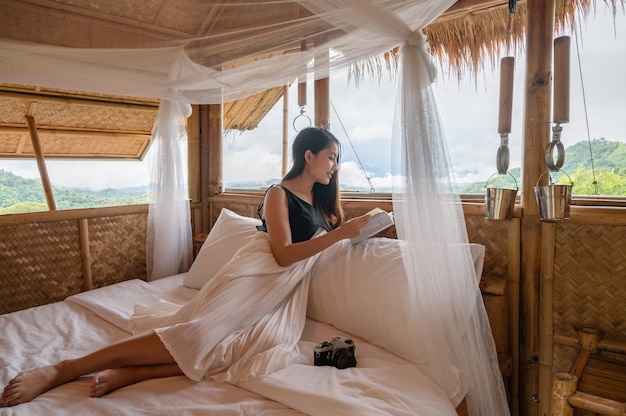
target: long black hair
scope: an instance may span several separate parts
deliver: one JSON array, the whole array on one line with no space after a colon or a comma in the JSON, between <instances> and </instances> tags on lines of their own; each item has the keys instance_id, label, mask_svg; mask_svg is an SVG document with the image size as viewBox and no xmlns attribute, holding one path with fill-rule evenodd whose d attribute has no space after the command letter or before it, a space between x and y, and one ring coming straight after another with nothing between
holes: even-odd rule
<instances>
[{"instance_id":1,"label":"long black hair","mask_svg":"<svg viewBox=\"0 0 626 416\"><path fill-rule=\"evenodd\" d=\"M306 165L305 153L309 149L315 156L320 151L327 148L331 143L335 143L340 151L337 157L336 162L339 167L340 160L341 145L338 139L329 131L325 129L316 127L309 127L300 131L294 140L292 147L292 166L283 178L283 180L293 179L298 176L303 172ZM319 207L331 227L335 228L340 225L343 220L343 212L340 201L340 194L338 174L338 169L334 173L328 185L315 183L313 187L313 200L315 205Z\"/></svg>"}]
</instances>

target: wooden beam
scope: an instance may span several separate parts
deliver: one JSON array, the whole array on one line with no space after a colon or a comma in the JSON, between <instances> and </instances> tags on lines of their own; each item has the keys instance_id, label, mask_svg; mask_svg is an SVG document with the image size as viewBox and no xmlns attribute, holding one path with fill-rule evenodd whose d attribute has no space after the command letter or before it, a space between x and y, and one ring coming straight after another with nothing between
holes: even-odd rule
<instances>
[{"instance_id":1,"label":"wooden beam","mask_svg":"<svg viewBox=\"0 0 626 416\"><path fill-rule=\"evenodd\" d=\"M39 171L48 207L49 210L53 211L57 209L51 184L49 178L42 149L41 148L34 117L30 115L26 115L26 118L30 133L32 144L36 158Z\"/></svg>"},{"instance_id":2,"label":"wooden beam","mask_svg":"<svg viewBox=\"0 0 626 416\"><path fill-rule=\"evenodd\" d=\"M61 93L43 92L36 93L6 86L0 88L0 98L6 98L39 102L45 102L61 104L72 104L84 106L91 106L112 108L125 110L144 111L156 112L160 102L130 102L123 98L94 96L89 98L69 93L65 94Z\"/></svg>"},{"instance_id":3,"label":"wooden beam","mask_svg":"<svg viewBox=\"0 0 626 416\"><path fill-rule=\"evenodd\" d=\"M508 0L459 0L434 21L438 22L448 21L461 18L469 15L473 15L481 13L490 12L495 9L508 8ZM518 5L527 3L527 0L518 0Z\"/></svg>"},{"instance_id":4,"label":"wooden beam","mask_svg":"<svg viewBox=\"0 0 626 416\"><path fill-rule=\"evenodd\" d=\"M148 210L148 204L137 204L135 205L117 206L109 207L89 208L66 210L49 211L15 214L8 214L0 215L0 226L14 225L36 223L42 223L77 220L83 218L98 218L119 216L137 214L147 214Z\"/></svg>"},{"instance_id":5,"label":"wooden beam","mask_svg":"<svg viewBox=\"0 0 626 416\"><path fill-rule=\"evenodd\" d=\"M45 135L73 137L84 137L108 139L122 139L126 140L131 139L150 140L152 134L143 132L130 132L88 128L73 128L69 129L64 127L65 128L38 128L37 130L40 134ZM30 132L30 130L24 127L18 127L11 125L4 125L0 122L0 133L5 134L26 134Z\"/></svg>"}]
</instances>

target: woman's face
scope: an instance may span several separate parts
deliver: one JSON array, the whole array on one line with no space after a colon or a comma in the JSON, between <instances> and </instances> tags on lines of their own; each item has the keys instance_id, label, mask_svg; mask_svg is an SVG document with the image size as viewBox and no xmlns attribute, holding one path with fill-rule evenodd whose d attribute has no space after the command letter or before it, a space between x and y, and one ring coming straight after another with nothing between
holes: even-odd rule
<instances>
[{"instance_id":1,"label":"woman's face","mask_svg":"<svg viewBox=\"0 0 626 416\"><path fill-rule=\"evenodd\" d=\"M309 170L316 182L326 185L330 183L333 175L338 169L337 161L339 156L339 150L337 144L333 142L331 142L328 147L318 152L316 155L311 153L311 160L309 166Z\"/></svg>"}]
</instances>

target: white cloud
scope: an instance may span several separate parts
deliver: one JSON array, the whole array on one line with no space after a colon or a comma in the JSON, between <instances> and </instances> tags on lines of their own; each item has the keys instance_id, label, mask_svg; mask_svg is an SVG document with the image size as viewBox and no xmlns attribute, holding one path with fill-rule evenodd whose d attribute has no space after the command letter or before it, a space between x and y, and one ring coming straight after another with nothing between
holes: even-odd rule
<instances>
[{"instance_id":1,"label":"white cloud","mask_svg":"<svg viewBox=\"0 0 626 416\"><path fill-rule=\"evenodd\" d=\"M96 161L74 160L46 160L46 166L50 181L54 186L100 190L108 188L122 188L149 185L148 161ZM10 160L0 160L0 168L10 171L19 176L32 179L39 179L40 175L35 160L14 161Z\"/></svg>"},{"instance_id":2,"label":"white cloud","mask_svg":"<svg viewBox=\"0 0 626 416\"><path fill-rule=\"evenodd\" d=\"M224 170L223 174L226 182L230 183L237 182L252 182L263 181L272 178L279 178L281 174L282 158L280 154L268 152L267 149L260 145L255 145L245 149L225 152L224 162Z\"/></svg>"}]
</instances>

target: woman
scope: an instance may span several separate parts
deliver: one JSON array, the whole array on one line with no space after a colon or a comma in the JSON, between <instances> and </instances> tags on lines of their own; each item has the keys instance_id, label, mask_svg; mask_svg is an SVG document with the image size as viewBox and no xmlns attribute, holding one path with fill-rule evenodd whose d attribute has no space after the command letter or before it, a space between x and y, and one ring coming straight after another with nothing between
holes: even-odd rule
<instances>
[{"instance_id":1,"label":"woman","mask_svg":"<svg viewBox=\"0 0 626 416\"><path fill-rule=\"evenodd\" d=\"M340 143L329 131L318 128L306 128L298 134L293 145L293 166L278 186L270 187L264 199L262 216L265 233L261 233L192 299L174 314L166 317L152 329L79 358L65 360L55 364L20 373L5 386L0 401L0 406L11 406L27 402L49 390L86 374L95 373L90 388L91 397L100 397L118 388L151 378L185 375L197 381L208 375L222 374L222 380L233 381L247 374L263 375L285 365L289 355L285 351L285 345L293 346L302 330L308 287L307 273L317 254L341 240L357 236L367 221L367 215L344 222L340 202L338 175Z\"/></svg>"}]
</instances>

